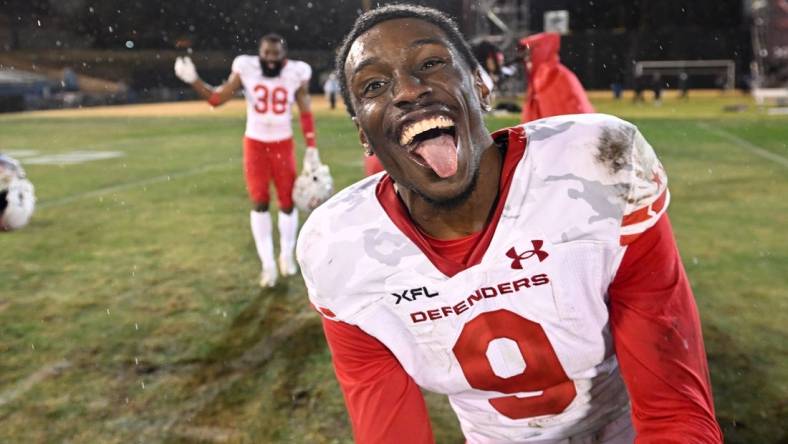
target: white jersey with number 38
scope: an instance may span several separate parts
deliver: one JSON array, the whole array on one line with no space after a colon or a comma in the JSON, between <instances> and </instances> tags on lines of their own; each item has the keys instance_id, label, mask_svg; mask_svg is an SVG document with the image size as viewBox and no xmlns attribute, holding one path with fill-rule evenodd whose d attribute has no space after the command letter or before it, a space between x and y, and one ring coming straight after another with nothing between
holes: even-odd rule
<instances>
[{"instance_id":1,"label":"white jersey with number 38","mask_svg":"<svg viewBox=\"0 0 788 444\"><path fill-rule=\"evenodd\" d=\"M600 442L616 442L629 427L628 398L613 349L607 304L607 290L616 273L629 241L657 222L667 206L666 176L652 149L633 125L610 116L589 114L544 119L494 134L497 140L507 136L511 183L493 223L497 224L477 263L447 274L445 269L407 234L407 221L398 221L381 204L381 175L374 176L344 190L317 209L304 226L299 239L298 253L311 301L328 319L353 324L388 347L408 374L423 388L447 395L470 443L551 441L594 434Z\"/></svg>"},{"instance_id":2,"label":"white jersey with number 38","mask_svg":"<svg viewBox=\"0 0 788 444\"><path fill-rule=\"evenodd\" d=\"M291 106L295 99L295 93L300 87L308 82L312 73L311 67L307 63L296 60L287 60L278 77L263 77L259 56L242 55L235 58L232 65L232 71L240 76L243 85L247 108L247 120L245 136L259 141L268 142L284 140L292 137Z\"/></svg>"}]
</instances>

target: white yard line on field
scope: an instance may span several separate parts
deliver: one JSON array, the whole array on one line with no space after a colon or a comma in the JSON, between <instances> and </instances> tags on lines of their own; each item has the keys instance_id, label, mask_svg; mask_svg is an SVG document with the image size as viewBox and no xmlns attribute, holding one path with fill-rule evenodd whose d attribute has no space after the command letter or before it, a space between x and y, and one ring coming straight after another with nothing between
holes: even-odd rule
<instances>
[{"instance_id":1,"label":"white yard line on field","mask_svg":"<svg viewBox=\"0 0 788 444\"><path fill-rule=\"evenodd\" d=\"M788 158L772 152L758 146L731 133L720 128L711 126L702 122L698 122L697 126L707 131L719 136L732 142L737 146L750 152L751 153L779 164L785 167L788 167Z\"/></svg>"},{"instance_id":2,"label":"white yard line on field","mask_svg":"<svg viewBox=\"0 0 788 444\"><path fill-rule=\"evenodd\" d=\"M80 200L89 198L98 197L114 192L123 191L157 183L165 182L180 178L201 174L208 171L234 167L236 164L217 164L205 165L194 169L170 173L137 181L120 184L63 197L57 199L41 201L37 206L37 210L61 206Z\"/></svg>"},{"instance_id":3,"label":"white yard line on field","mask_svg":"<svg viewBox=\"0 0 788 444\"><path fill-rule=\"evenodd\" d=\"M20 397L39 383L48 378L56 375L72 365L67 360L63 360L45 366L36 371L17 383L11 388L0 394L0 407L4 406L9 403Z\"/></svg>"}]
</instances>

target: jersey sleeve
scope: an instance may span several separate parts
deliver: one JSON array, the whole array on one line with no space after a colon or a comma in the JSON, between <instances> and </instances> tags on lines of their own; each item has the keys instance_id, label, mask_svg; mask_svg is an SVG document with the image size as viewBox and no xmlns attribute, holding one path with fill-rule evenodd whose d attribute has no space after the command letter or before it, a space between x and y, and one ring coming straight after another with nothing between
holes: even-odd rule
<instances>
[{"instance_id":1,"label":"jersey sleeve","mask_svg":"<svg viewBox=\"0 0 788 444\"><path fill-rule=\"evenodd\" d=\"M330 298L326 298L323 293L330 293L330 291L325 292L318 290L318 283L315 278L315 273L314 269L327 246L326 235L319 223L314 223L313 219L317 213L313 213L303 226L297 239L296 250L296 256L299 266L307 291L310 304L323 316L335 320L340 320L330 307Z\"/></svg>"},{"instance_id":2,"label":"jersey sleeve","mask_svg":"<svg viewBox=\"0 0 788 444\"><path fill-rule=\"evenodd\" d=\"M346 277L337 276L328 264L332 262L330 252L337 247L330 241L336 237L320 214L326 209L325 204L314 211L303 227L297 242L297 255L311 303L323 317L323 329L331 352L334 369L345 399L356 443L399 443L407 436L409 443L433 443L433 437L425 403L420 389L393 354L383 343L348 321L354 311L332 297L336 292L331 289L342 288L346 283Z\"/></svg>"},{"instance_id":3,"label":"jersey sleeve","mask_svg":"<svg viewBox=\"0 0 788 444\"><path fill-rule=\"evenodd\" d=\"M300 62L299 67L298 74L297 72L299 82L302 84L308 83L311 78L312 74L312 69L310 65L304 62Z\"/></svg>"},{"instance_id":4,"label":"jersey sleeve","mask_svg":"<svg viewBox=\"0 0 788 444\"><path fill-rule=\"evenodd\" d=\"M678 253L668 216L664 215L626 247L622 262L609 289L611 327L618 361L631 398L633 423L637 433L636 443L722 443L722 435L716 420L699 317L690 286Z\"/></svg>"},{"instance_id":5,"label":"jersey sleeve","mask_svg":"<svg viewBox=\"0 0 788 444\"><path fill-rule=\"evenodd\" d=\"M240 75L244 72L243 71L244 60L243 56L238 56L232 61L231 72Z\"/></svg>"},{"instance_id":6,"label":"jersey sleeve","mask_svg":"<svg viewBox=\"0 0 788 444\"><path fill-rule=\"evenodd\" d=\"M361 444L373 444L400 443L406 436L409 443L420 444L434 443L434 440L424 399L418 386L404 370L392 352L379 341L354 325L323 319L323 328L331 353L336 376L343 393L352 425L355 442Z\"/></svg>"},{"instance_id":7,"label":"jersey sleeve","mask_svg":"<svg viewBox=\"0 0 788 444\"><path fill-rule=\"evenodd\" d=\"M630 166L630 176L628 182L629 190L627 194L622 222L620 244L626 245L634 241L645 231L656 223L667 209L669 202L669 192L667 188L667 176L653 149L640 132L636 129L633 135L629 166Z\"/></svg>"}]
</instances>

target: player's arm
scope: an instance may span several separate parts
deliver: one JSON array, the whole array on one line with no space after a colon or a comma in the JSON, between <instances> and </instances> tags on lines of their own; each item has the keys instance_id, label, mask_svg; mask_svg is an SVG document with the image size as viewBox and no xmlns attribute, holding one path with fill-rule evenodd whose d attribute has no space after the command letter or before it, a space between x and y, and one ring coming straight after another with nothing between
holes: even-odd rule
<instances>
[{"instance_id":1,"label":"player's arm","mask_svg":"<svg viewBox=\"0 0 788 444\"><path fill-rule=\"evenodd\" d=\"M637 434L636 443L722 443L722 435L716 420L699 317L691 289L680 258L667 214L663 214L655 225L645 231L629 244L615 278L609 289L611 325L616 352L622 374L630 395L633 421Z\"/></svg>"},{"instance_id":2,"label":"player's arm","mask_svg":"<svg viewBox=\"0 0 788 444\"><path fill-rule=\"evenodd\" d=\"M304 158L303 169L311 171L317 169L321 164L316 145L316 138L314 118L311 109L311 99L308 90L308 81L306 81L295 91L295 100L299 109L300 123L306 147Z\"/></svg>"},{"instance_id":3,"label":"player's arm","mask_svg":"<svg viewBox=\"0 0 788 444\"><path fill-rule=\"evenodd\" d=\"M199 96L213 106L219 106L230 100L234 95L236 91L242 87L241 79L239 73L233 72L225 83L215 88L209 85L199 78L195 67L190 57L177 57L175 64L175 73L178 78L187 83L197 92Z\"/></svg>"},{"instance_id":4,"label":"player's arm","mask_svg":"<svg viewBox=\"0 0 788 444\"><path fill-rule=\"evenodd\" d=\"M409 443L421 444L434 442L426 406L420 390L411 377L404 371L399 362L386 346L357 327L349 324L323 319L323 327L332 356L334 368L344 396L352 425L355 442L361 444L373 444L400 443L406 436Z\"/></svg>"},{"instance_id":5,"label":"player's arm","mask_svg":"<svg viewBox=\"0 0 788 444\"><path fill-rule=\"evenodd\" d=\"M299 109L301 127L305 142L307 148L316 148L316 140L314 118L311 109L311 99L308 90L308 85L305 83L295 91L295 100Z\"/></svg>"},{"instance_id":6,"label":"player's arm","mask_svg":"<svg viewBox=\"0 0 788 444\"><path fill-rule=\"evenodd\" d=\"M213 106L219 106L233 98L237 90L242 87L241 79L239 74L233 72L225 83L217 87L212 87L200 79L198 78L195 82L191 84L192 88L204 99Z\"/></svg>"}]
</instances>

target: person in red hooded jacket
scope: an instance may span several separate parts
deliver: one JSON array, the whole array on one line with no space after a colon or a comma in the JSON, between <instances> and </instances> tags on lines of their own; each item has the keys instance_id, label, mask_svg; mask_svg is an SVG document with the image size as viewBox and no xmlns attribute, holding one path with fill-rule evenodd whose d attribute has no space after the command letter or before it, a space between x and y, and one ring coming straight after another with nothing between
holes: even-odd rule
<instances>
[{"instance_id":1,"label":"person in red hooded jacket","mask_svg":"<svg viewBox=\"0 0 788 444\"><path fill-rule=\"evenodd\" d=\"M575 74L559 62L560 36L556 33L540 33L523 38L519 42L528 75L529 83L521 120L525 122L551 116L568 114L589 113L595 112L582 85Z\"/></svg>"}]
</instances>

